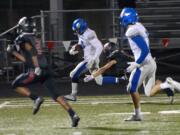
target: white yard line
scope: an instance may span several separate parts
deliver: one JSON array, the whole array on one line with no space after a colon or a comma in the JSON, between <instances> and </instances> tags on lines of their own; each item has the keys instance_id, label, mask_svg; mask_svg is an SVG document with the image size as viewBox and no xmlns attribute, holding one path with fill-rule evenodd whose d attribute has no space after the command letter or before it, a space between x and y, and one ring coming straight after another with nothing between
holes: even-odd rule
<instances>
[{"instance_id":1,"label":"white yard line","mask_svg":"<svg viewBox=\"0 0 180 135\"><path fill-rule=\"evenodd\" d=\"M76 131L75 133L74 131L72 135L82 135L82 132L80 132Z\"/></svg>"},{"instance_id":2,"label":"white yard line","mask_svg":"<svg viewBox=\"0 0 180 135\"><path fill-rule=\"evenodd\" d=\"M121 113L103 113L98 115L101 116L106 116L119 115L133 115L134 113L127 112L123 112ZM151 114L151 112L142 112L143 115L147 115Z\"/></svg>"},{"instance_id":3,"label":"white yard line","mask_svg":"<svg viewBox=\"0 0 180 135\"><path fill-rule=\"evenodd\" d=\"M122 100L116 101L117 100L113 101L114 100L110 101L105 100L103 101L79 101L79 100L75 102L69 102L72 104L79 105L83 104L81 105L92 105L107 104L131 104L132 102L131 100L123 101ZM21 102L11 101L13 102L7 101L3 102L1 105L0 103L0 108L5 108L3 107L10 108L16 108L21 107L19 108L26 107L31 107L33 105L31 101ZM151 101L142 101L140 102L144 104L147 103L167 103L168 105L169 100L160 100L162 101L157 100L153 100ZM43 105L43 106L47 107L48 106L53 106L58 105L57 103L49 100L46 101L46 99Z\"/></svg>"},{"instance_id":4,"label":"white yard line","mask_svg":"<svg viewBox=\"0 0 180 135\"><path fill-rule=\"evenodd\" d=\"M166 111L160 111L157 113L162 114L180 114L180 110L170 110Z\"/></svg>"},{"instance_id":5,"label":"white yard line","mask_svg":"<svg viewBox=\"0 0 180 135\"><path fill-rule=\"evenodd\" d=\"M0 105L0 109L4 107L8 104L10 104L10 102L8 101L6 101L1 104Z\"/></svg>"}]
</instances>

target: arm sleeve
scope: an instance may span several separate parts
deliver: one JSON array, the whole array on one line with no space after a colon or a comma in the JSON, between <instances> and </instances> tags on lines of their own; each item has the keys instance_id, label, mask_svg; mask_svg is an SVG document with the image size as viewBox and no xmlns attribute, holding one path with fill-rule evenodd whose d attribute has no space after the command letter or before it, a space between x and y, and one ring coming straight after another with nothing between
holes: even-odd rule
<instances>
[{"instance_id":1,"label":"arm sleeve","mask_svg":"<svg viewBox=\"0 0 180 135\"><path fill-rule=\"evenodd\" d=\"M137 45L140 49L141 51L140 57L137 59L136 63L141 64L144 60L148 54L149 53L149 49L148 46L144 40L140 35L136 35L138 36L135 36L131 38Z\"/></svg>"}]
</instances>

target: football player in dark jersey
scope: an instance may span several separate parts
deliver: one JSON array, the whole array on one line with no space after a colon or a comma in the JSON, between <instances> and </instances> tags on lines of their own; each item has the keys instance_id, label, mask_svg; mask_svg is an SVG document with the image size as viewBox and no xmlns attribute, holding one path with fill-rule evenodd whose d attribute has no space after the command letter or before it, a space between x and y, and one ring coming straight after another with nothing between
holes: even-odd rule
<instances>
[{"instance_id":1,"label":"football player in dark jersey","mask_svg":"<svg viewBox=\"0 0 180 135\"><path fill-rule=\"evenodd\" d=\"M84 82L88 82L94 79L98 80L102 83L97 83L100 84L115 84L119 83L119 81L120 79L125 80L127 79L126 74L126 69L128 66L128 62L131 61L132 61L133 57L122 50L118 50L116 44L112 43L113 42L109 42L104 45L104 53L106 54L107 58L106 58L108 61L105 65L94 72L93 71L92 75L88 75L84 78ZM113 71L112 76L105 76L101 77L100 75L104 73L104 72L108 70L108 69L112 69L110 70ZM107 82L104 82L105 81Z\"/></svg>"},{"instance_id":2,"label":"football player in dark jersey","mask_svg":"<svg viewBox=\"0 0 180 135\"><path fill-rule=\"evenodd\" d=\"M77 126L80 119L75 112L71 107L66 101L63 96L61 96L56 92L56 88L49 67L40 45L36 43L36 37L34 33L35 28L35 24L33 20L31 18L23 17L19 22L19 30L20 34L19 35L15 40L13 45L9 45L7 49L8 52L13 54L16 58L25 63L26 71L26 72L21 74L13 81L12 85L15 90L15 91L24 96L28 97L34 101L33 114L35 114L39 111L40 107L44 100L43 98L31 92L29 88L27 87L31 84L38 83L40 83L44 84L47 88L53 99L54 100L62 106L69 114L71 118L72 122L72 127L76 127Z\"/></svg>"}]
</instances>

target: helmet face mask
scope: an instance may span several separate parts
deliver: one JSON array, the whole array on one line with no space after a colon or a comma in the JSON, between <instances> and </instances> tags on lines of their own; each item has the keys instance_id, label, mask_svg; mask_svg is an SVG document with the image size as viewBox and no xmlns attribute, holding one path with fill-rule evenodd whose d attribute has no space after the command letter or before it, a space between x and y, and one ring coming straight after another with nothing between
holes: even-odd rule
<instances>
[{"instance_id":1,"label":"helmet face mask","mask_svg":"<svg viewBox=\"0 0 180 135\"><path fill-rule=\"evenodd\" d=\"M121 13L120 16L120 23L123 27L127 28L126 27L131 24L136 24L134 23L138 22L139 18L137 13L135 9L133 8L124 8Z\"/></svg>"},{"instance_id":2,"label":"helmet face mask","mask_svg":"<svg viewBox=\"0 0 180 135\"><path fill-rule=\"evenodd\" d=\"M20 19L18 23L19 25L18 30L17 28L17 32L18 34L25 33L35 33L36 31L36 25L35 21L31 18L24 17Z\"/></svg>"},{"instance_id":3,"label":"helmet face mask","mask_svg":"<svg viewBox=\"0 0 180 135\"><path fill-rule=\"evenodd\" d=\"M104 49L103 50L104 52L107 56L114 51L117 50L117 47L115 43L111 42L108 42L104 44Z\"/></svg>"},{"instance_id":4,"label":"helmet face mask","mask_svg":"<svg viewBox=\"0 0 180 135\"><path fill-rule=\"evenodd\" d=\"M88 27L87 23L84 19L80 18L79 18L75 20L74 20L72 25L72 29L75 33L76 34L80 34L81 35L85 32Z\"/></svg>"}]
</instances>

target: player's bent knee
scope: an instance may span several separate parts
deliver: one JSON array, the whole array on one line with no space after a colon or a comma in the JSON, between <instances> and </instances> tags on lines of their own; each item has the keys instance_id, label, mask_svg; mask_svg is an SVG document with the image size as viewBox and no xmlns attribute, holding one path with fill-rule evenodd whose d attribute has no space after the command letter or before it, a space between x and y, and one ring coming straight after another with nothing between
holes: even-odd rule
<instances>
[{"instance_id":1,"label":"player's bent knee","mask_svg":"<svg viewBox=\"0 0 180 135\"><path fill-rule=\"evenodd\" d=\"M100 76L95 77L96 84L100 85L100 87L103 83L103 78L100 74Z\"/></svg>"},{"instance_id":2,"label":"player's bent knee","mask_svg":"<svg viewBox=\"0 0 180 135\"><path fill-rule=\"evenodd\" d=\"M71 71L69 76L71 77L69 78L73 78L74 74L75 74L74 71Z\"/></svg>"},{"instance_id":3,"label":"player's bent knee","mask_svg":"<svg viewBox=\"0 0 180 135\"><path fill-rule=\"evenodd\" d=\"M17 86L16 82L14 80L11 85L14 90Z\"/></svg>"},{"instance_id":4,"label":"player's bent knee","mask_svg":"<svg viewBox=\"0 0 180 135\"><path fill-rule=\"evenodd\" d=\"M79 76L75 74L77 73L75 71L71 71L70 74L70 75L72 82L77 83L79 82Z\"/></svg>"},{"instance_id":5,"label":"player's bent knee","mask_svg":"<svg viewBox=\"0 0 180 135\"><path fill-rule=\"evenodd\" d=\"M152 96L150 91L145 90L145 94L147 97L151 97Z\"/></svg>"},{"instance_id":6,"label":"player's bent knee","mask_svg":"<svg viewBox=\"0 0 180 135\"><path fill-rule=\"evenodd\" d=\"M21 86L18 80L14 80L11 85L13 89L14 89Z\"/></svg>"},{"instance_id":7,"label":"player's bent knee","mask_svg":"<svg viewBox=\"0 0 180 135\"><path fill-rule=\"evenodd\" d=\"M25 78L26 78L24 73L22 74L21 74L18 76L16 78L12 83L11 85L13 89L17 88L18 87L22 87L26 84L23 82Z\"/></svg>"}]
</instances>

